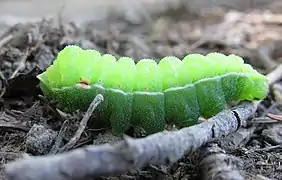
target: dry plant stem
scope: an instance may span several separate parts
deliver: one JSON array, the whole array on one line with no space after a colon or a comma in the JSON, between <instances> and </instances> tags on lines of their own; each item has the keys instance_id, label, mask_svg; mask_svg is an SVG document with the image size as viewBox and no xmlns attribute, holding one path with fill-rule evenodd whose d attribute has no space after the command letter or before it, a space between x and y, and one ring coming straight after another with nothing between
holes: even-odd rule
<instances>
[{"instance_id":1,"label":"dry plant stem","mask_svg":"<svg viewBox=\"0 0 282 180\"><path fill-rule=\"evenodd\" d=\"M22 67L25 63L27 58L30 51L31 50L27 49L19 64L17 68L13 73L9 79L11 79L15 77L18 73Z\"/></svg>"},{"instance_id":2,"label":"dry plant stem","mask_svg":"<svg viewBox=\"0 0 282 180\"><path fill-rule=\"evenodd\" d=\"M59 153L70 150L70 149L74 147L78 140L80 139L81 135L85 129L87 125L87 123L93 113L93 112L100 103L104 100L102 95L100 94L98 94L94 99L89 106L88 110L87 111L82 119L78 128L75 134L70 140L67 144L58 150Z\"/></svg>"},{"instance_id":3,"label":"dry plant stem","mask_svg":"<svg viewBox=\"0 0 282 180\"><path fill-rule=\"evenodd\" d=\"M3 133L5 131L10 132L8 131L14 132L15 130L24 132L28 132L29 130L29 129L21 125L18 125L12 124L8 122L4 124L0 123L0 128Z\"/></svg>"},{"instance_id":4,"label":"dry plant stem","mask_svg":"<svg viewBox=\"0 0 282 180\"><path fill-rule=\"evenodd\" d=\"M258 174L259 175L256 175L254 180L273 180L271 179L266 177Z\"/></svg>"},{"instance_id":5,"label":"dry plant stem","mask_svg":"<svg viewBox=\"0 0 282 180\"><path fill-rule=\"evenodd\" d=\"M165 165L174 163L186 154L194 151L208 142L210 142L215 138L226 136L231 132L235 132L242 123L256 111L256 106L252 103L246 102L239 106L233 110L227 110L223 111L217 115L203 123L177 131L169 132L161 132L139 139L135 139L125 136L123 140L113 145L107 144L77 149L64 153L51 156L35 157L14 162L7 165L6 173L9 180L70 180L81 179L89 177L94 177L115 175L124 173L134 168L140 168L150 165Z\"/></svg>"},{"instance_id":6,"label":"dry plant stem","mask_svg":"<svg viewBox=\"0 0 282 180\"><path fill-rule=\"evenodd\" d=\"M242 169L243 169L243 162L238 158L224 154L226 153L215 144L210 144L200 150L200 155L202 158L202 160L199 165L199 174L201 179L204 180L216 179L233 180L244 180Z\"/></svg>"},{"instance_id":7,"label":"dry plant stem","mask_svg":"<svg viewBox=\"0 0 282 180\"><path fill-rule=\"evenodd\" d=\"M13 35L9 35L4 37L0 40L0 48L1 48L6 45L9 41L13 39L15 37Z\"/></svg>"},{"instance_id":8,"label":"dry plant stem","mask_svg":"<svg viewBox=\"0 0 282 180\"><path fill-rule=\"evenodd\" d=\"M6 91L7 81L3 74L1 70L0 71L0 98L2 98Z\"/></svg>"},{"instance_id":9,"label":"dry plant stem","mask_svg":"<svg viewBox=\"0 0 282 180\"><path fill-rule=\"evenodd\" d=\"M57 136L56 140L51 150L48 154L56 154L60 148L60 146L63 141L64 136L67 129L68 124L69 126L69 122L67 119L62 125L60 131Z\"/></svg>"},{"instance_id":10,"label":"dry plant stem","mask_svg":"<svg viewBox=\"0 0 282 180\"><path fill-rule=\"evenodd\" d=\"M282 149L282 144L277 145L264 148L258 149L253 150L257 152L263 152L261 151L265 152L268 152L273 151L278 149Z\"/></svg>"},{"instance_id":11,"label":"dry plant stem","mask_svg":"<svg viewBox=\"0 0 282 180\"><path fill-rule=\"evenodd\" d=\"M268 117L277 121L282 122L282 116L281 115L277 115L268 113L267 115Z\"/></svg>"}]
</instances>

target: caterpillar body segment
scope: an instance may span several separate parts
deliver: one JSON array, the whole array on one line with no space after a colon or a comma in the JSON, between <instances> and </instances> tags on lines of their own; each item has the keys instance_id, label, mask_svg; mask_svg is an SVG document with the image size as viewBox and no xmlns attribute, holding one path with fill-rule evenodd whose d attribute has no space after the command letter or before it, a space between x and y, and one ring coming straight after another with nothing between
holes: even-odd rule
<instances>
[{"instance_id":1,"label":"caterpillar body segment","mask_svg":"<svg viewBox=\"0 0 282 180\"><path fill-rule=\"evenodd\" d=\"M178 127L185 127L193 125L197 123L200 116L207 118L217 114L224 109L226 104L232 101L250 100L250 101L262 99L267 95L268 91L267 81L266 77L254 70L250 65L246 64L239 56L231 55L227 56L219 53L211 53L205 56L198 54L192 54L188 55L182 60L172 56L164 57L158 64L154 60L148 59L140 60L136 65L130 57L125 57L118 59L110 55L102 55L94 50L83 50L75 46L68 46L60 52L57 58L51 66L43 73L37 76L40 80L40 86L44 94L51 99L57 101L59 106L72 111L77 109L86 110L91 102L98 93L104 95L104 100L93 113L94 123L104 123L110 125L114 134L122 134L131 127L140 126L149 134L162 131L167 123L174 124ZM71 71L62 66L66 65ZM84 72L81 68L85 68Z\"/></svg>"}]
</instances>

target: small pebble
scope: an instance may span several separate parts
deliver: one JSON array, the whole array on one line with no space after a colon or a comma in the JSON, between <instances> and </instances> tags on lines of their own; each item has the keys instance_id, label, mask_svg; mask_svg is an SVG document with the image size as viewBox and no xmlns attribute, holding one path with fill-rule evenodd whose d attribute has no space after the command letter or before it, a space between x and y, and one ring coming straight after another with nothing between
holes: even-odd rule
<instances>
[{"instance_id":1,"label":"small pebble","mask_svg":"<svg viewBox=\"0 0 282 180\"><path fill-rule=\"evenodd\" d=\"M34 124L32 128L30 130L27 135L26 142L27 153L31 153L33 155L42 155L47 154L52 147L52 146L57 135L57 132L53 131L54 130L47 129L41 125Z\"/></svg>"}]
</instances>

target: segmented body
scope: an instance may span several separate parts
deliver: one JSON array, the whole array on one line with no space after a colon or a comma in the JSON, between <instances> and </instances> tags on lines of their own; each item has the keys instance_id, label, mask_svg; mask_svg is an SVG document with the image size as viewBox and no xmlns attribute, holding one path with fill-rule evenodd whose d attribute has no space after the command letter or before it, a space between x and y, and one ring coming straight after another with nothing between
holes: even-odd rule
<instances>
[{"instance_id":1,"label":"segmented body","mask_svg":"<svg viewBox=\"0 0 282 180\"><path fill-rule=\"evenodd\" d=\"M101 55L97 51L91 50L83 50L76 46L68 46L60 52L57 58L51 66L42 74L38 76L41 82L40 85L45 95L58 102L61 107L65 107L71 111L77 109L85 110L89 105L95 96L99 93L104 96L104 101L94 113L96 119L109 120L114 134L119 134L123 133L132 126L140 126L149 134L163 130L166 123L172 123L180 127L184 127L193 125L197 123L200 116L208 118L222 111L227 103L234 100L238 101L243 100L253 100L262 99L268 94L268 87L266 77L254 70L250 65L245 64L241 57L233 55L226 56L219 53L211 53L206 56L198 54L191 54L186 56L182 61L175 57L166 57L161 59L159 63L149 59L140 60L136 65L132 59L124 57L117 61L114 56L108 55ZM88 88L85 88L76 85L81 83Z\"/></svg>"}]
</instances>

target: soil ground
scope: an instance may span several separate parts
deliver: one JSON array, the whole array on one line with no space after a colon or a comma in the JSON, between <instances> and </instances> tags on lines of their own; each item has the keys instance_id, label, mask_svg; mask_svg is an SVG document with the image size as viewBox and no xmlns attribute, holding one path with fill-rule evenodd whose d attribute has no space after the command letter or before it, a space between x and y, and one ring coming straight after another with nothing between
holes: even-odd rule
<instances>
[{"instance_id":1,"label":"soil ground","mask_svg":"<svg viewBox=\"0 0 282 180\"><path fill-rule=\"evenodd\" d=\"M282 30L281 26L282 18L277 5L274 13L265 10L253 8L247 12L242 12L219 9L215 11L210 11L208 15L195 16L179 7L175 9L167 7L166 11L148 17L138 11L138 18L132 18L131 14L119 16L115 15L99 17L100 21L88 22L96 18L89 18L93 13L91 9L93 2L88 1L84 3L72 4L69 8L65 17L71 17L75 22L69 23L58 18L47 20L39 20L34 23L27 23L28 20L36 19L40 16L47 16L58 10L52 3L42 2L26 3L26 1L13 2L9 1L0 1L0 11L3 33L0 39L0 100L1 104L0 117L0 157L2 165L22 157L26 153L33 155L43 155L49 152L51 146L41 147L41 152L33 149L35 145L31 143L28 134L35 125L41 125L46 129L51 129L55 132L59 132L64 120L69 119L63 143L67 142L73 135L79 125L83 112L70 115L57 110L45 101L39 88L36 75L45 70L53 61L59 50L69 44L75 44L85 48L96 49L104 53L109 53L118 57L123 56L129 56L135 59L148 58L158 59L164 56L172 55L182 58L189 53L207 53L215 51L227 54L233 53L242 56L246 61L263 74L270 73L282 63ZM268 96L260 105L257 112L252 120L252 125L244 130L244 138L233 150L225 149L226 153L239 158L244 163L245 179L282 179L282 115L282 81L279 80L272 85ZM136 172L131 172L118 177L110 177L110 179L196 179L200 176L197 170L200 161L197 156L187 155L171 166L160 167L150 166ZM92 143L98 135L104 137L104 130L93 130L87 127L82 136L76 144L75 149ZM29 8L39 7L43 3L47 3L49 8L39 9L25 13ZM105 0L103 4L95 3L95 6L109 7L108 2L113 6L112 2ZM16 5L22 7L12 13L10 9ZM0 179L6 179L2 168L1 167ZM84 15L72 13L77 10L79 12L84 11ZM39 136L38 142L44 137ZM14 17L7 20L7 16ZM273 114L279 116L273 118ZM83 25L81 23L84 16Z\"/></svg>"}]
</instances>

